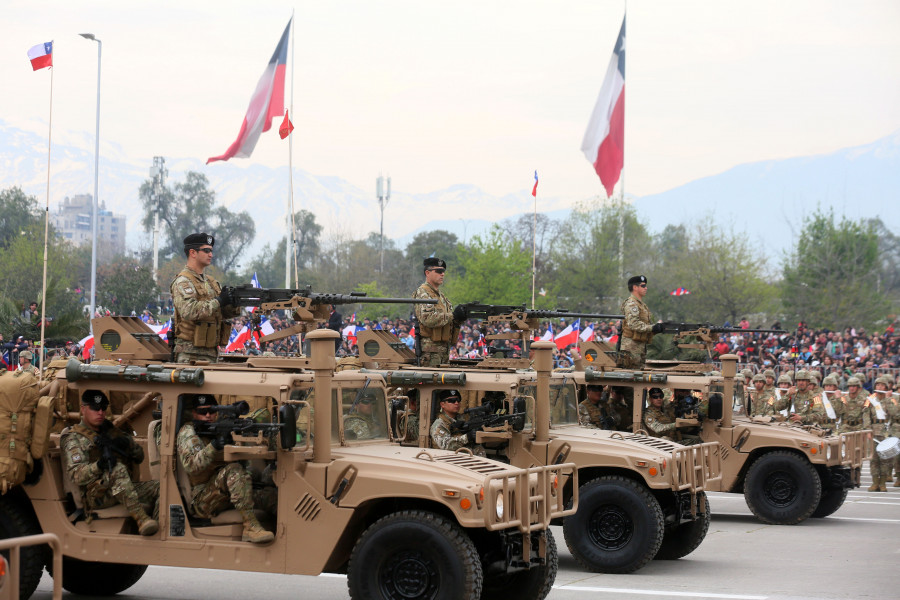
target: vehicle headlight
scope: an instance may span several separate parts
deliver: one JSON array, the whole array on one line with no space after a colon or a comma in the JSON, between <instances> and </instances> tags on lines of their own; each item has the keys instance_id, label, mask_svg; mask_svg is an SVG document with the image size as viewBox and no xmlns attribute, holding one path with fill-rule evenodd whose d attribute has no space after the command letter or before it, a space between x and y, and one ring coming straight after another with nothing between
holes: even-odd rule
<instances>
[{"instance_id":1,"label":"vehicle headlight","mask_svg":"<svg viewBox=\"0 0 900 600\"><path fill-rule=\"evenodd\" d=\"M498 494L496 502L496 515L498 519L503 519L504 511L504 498L502 493Z\"/></svg>"}]
</instances>

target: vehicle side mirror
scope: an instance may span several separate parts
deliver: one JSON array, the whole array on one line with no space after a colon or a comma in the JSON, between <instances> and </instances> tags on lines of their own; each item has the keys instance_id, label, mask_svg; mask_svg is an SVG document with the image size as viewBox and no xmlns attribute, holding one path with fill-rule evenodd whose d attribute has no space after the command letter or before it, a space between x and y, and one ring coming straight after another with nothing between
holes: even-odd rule
<instances>
[{"instance_id":1,"label":"vehicle side mirror","mask_svg":"<svg viewBox=\"0 0 900 600\"><path fill-rule=\"evenodd\" d=\"M297 416L293 405L282 405L279 410L279 419L281 424L280 441L281 448L285 450L289 450L295 447L297 440L297 426L296 422Z\"/></svg>"},{"instance_id":2,"label":"vehicle side mirror","mask_svg":"<svg viewBox=\"0 0 900 600\"><path fill-rule=\"evenodd\" d=\"M714 420L720 420L723 416L723 396L719 393L710 394L707 414L707 418Z\"/></svg>"}]
</instances>

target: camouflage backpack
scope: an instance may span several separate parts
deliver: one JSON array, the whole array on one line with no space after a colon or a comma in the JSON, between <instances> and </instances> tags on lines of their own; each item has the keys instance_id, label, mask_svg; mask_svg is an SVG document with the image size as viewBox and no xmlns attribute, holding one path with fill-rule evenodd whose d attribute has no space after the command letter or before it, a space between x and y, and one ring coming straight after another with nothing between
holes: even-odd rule
<instances>
[{"instance_id":1,"label":"camouflage backpack","mask_svg":"<svg viewBox=\"0 0 900 600\"><path fill-rule=\"evenodd\" d=\"M38 379L30 373L0 371L0 494L4 494L11 488L23 482L33 466L34 460L42 457L48 440L52 401L49 397L39 398Z\"/></svg>"}]
</instances>

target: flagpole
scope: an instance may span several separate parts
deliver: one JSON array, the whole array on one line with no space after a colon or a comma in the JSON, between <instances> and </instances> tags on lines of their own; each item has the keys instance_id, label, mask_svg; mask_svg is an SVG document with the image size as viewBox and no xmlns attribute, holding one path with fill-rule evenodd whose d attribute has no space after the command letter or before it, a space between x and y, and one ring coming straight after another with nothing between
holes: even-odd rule
<instances>
[{"instance_id":1,"label":"flagpole","mask_svg":"<svg viewBox=\"0 0 900 600\"><path fill-rule=\"evenodd\" d=\"M622 140L622 152L623 158L621 176L621 189L620 187L621 198L619 216L619 239L618 250L619 272L619 278L620 286L624 278L624 257L625 229L625 169L624 165L625 147L625 130L624 126L625 104L627 101L627 95L623 100L623 117ZM625 13L623 19L623 27L627 27L627 0L625 0ZM623 43L622 52L626 54L627 36L623 34Z\"/></svg>"},{"instance_id":2,"label":"flagpole","mask_svg":"<svg viewBox=\"0 0 900 600\"><path fill-rule=\"evenodd\" d=\"M533 254L532 277L532 299L531 306L535 308L535 303L536 299L535 295L536 277L536 216L537 212L536 205L536 192L534 198L533 225Z\"/></svg>"},{"instance_id":3,"label":"flagpole","mask_svg":"<svg viewBox=\"0 0 900 600\"><path fill-rule=\"evenodd\" d=\"M41 342L39 351L39 357L38 378L40 387L42 380L43 361L44 359L46 299L48 255L49 221L50 181L50 165L52 133L52 113L53 69L52 64L50 67L51 77L48 128L48 155L47 178L45 213L45 233L43 263L42 288L41 325ZM51 39L51 48L53 42Z\"/></svg>"},{"instance_id":4,"label":"flagpole","mask_svg":"<svg viewBox=\"0 0 900 600\"><path fill-rule=\"evenodd\" d=\"M289 185L288 214L286 220L286 226L287 230L285 254L285 287L290 289L290 278L291 256L294 239L293 204L292 161L292 136L289 135ZM291 91L290 108L289 112L293 112L294 66L294 11L292 8L291 27Z\"/></svg>"}]
</instances>

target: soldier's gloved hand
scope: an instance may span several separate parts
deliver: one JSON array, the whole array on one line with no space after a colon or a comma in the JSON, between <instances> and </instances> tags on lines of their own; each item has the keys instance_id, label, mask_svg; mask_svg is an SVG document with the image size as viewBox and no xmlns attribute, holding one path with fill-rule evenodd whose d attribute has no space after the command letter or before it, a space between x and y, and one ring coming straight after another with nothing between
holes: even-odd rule
<instances>
[{"instance_id":1,"label":"soldier's gloved hand","mask_svg":"<svg viewBox=\"0 0 900 600\"><path fill-rule=\"evenodd\" d=\"M471 429L466 432L467 439L469 444L474 444L476 440L476 435L478 430L474 429Z\"/></svg>"},{"instance_id":2,"label":"soldier's gloved hand","mask_svg":"<svg viewBox=\"0 0 900 600\"><path fill-rule=\"evenodd\" d=\"M217 298L221 309L224 309L233 306L234 302L233 292L231 286L223 286L219 295Z\"/></svg>"},{"instance_id":3,"label":"soldier's gloved hand","mask_svg":"<svg viewBox=\"0 0 900 600\"><path fill-rule=\"evenodd\" d=\"M212 438L211 445L218 451L223 451L226 444L226 440L222 437L217 437Z\"/></svg>"},{"instance_id":4,"label":"soldier's gloved hand","mask_svg":"<svg viewBox=\"0 0 900 600\"><path fill-rule=\"evenodd\" d=\"M664 324L660 323L656 323L652 325L652 330L651 330L653 334L658 334L663 332L665 328Z\"/></svg>"},{"instance_id":5,"label":"soldier's gloved hand","mask_svg":"<svg viewBox=\"0 0 900 600\"><path fill-rule=\"evenodd\" d=\"M101 456L97 462L98 467L101 472L109 472L113 470L117 463L117 461L115 457L111 455L105 455Z\"/></svg>"},{"instance_id":6,"label":"soldier's gloved hand","mask_svg":"<svg viewBox=\"0 0 900 600\"><path fill-rule=\"evenodd\" d=\"M462 305L458 305L453 312L453 318L455 322L460 323L464 322L468 318L468 313L466 307Z\"/></svg>"}]
</instances>

